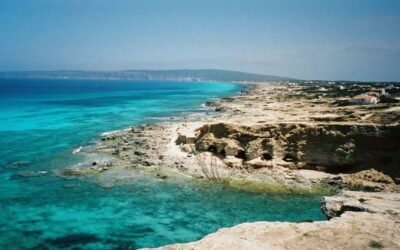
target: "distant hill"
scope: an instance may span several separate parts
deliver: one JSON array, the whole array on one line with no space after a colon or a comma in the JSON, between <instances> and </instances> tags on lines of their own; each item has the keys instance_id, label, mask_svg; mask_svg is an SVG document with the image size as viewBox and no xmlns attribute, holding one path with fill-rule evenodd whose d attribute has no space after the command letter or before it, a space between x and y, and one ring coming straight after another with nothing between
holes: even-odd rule
<instances>
[{"instance_id":1,"label":"distant hill","mask_svg":"<svg viewBox=\"0 0 400 250\"><path fill-rule=\"evenodd\" d=\"M113 71L77 71L73 70L59 71L18 71L0 72L0 78L41 78L64 79L113 79L136 80L162 80L185 81L280 81L295 80L291 78L268 75L264 75L234 71L210 69L200 70L189 70L184 69L180 70L135 70Z\"/></svg>"}]
</instances>

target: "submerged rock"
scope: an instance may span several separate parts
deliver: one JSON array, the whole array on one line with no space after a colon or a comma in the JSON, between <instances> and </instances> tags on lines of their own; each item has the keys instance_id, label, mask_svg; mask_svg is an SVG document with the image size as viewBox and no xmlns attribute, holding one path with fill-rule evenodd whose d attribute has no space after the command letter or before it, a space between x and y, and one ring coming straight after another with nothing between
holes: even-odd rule
<instances>
[{"instance_id":1,"label":"submerged rock","mask_svg":"<svg viewBox=\"0 0 400 250\"><path fill-rule=\"evenodd\" d=\"M73 234L55 238L45 240L45 243L56 247L67 248L67 247L80 246L86 245L90 243L94 243L102 240L96 236L96 235L84 233L76 233L78 234Z\"/></svg>"},{"instance_id":2,"label":"submerged rock","mask_svg":"<svg viewBox=\"0 0 400 250\"><path fill-rule=\"evenodd\" d=\"M10 178L12 180L24 178L38 177L44 175L48 173L47 171L30 171L26 170L28 171L20 171L12 175Z\"/></svg>"},{"instance_id":3,"label":"submerged rock","mask_svg":"<svg viewBox=\"0 0 400 250\"><path fill-rule=\"evenodd\" d=\"M90 167L77 167L65 168L58 171L58 175L59 174L62 176L66 176L75 177L84 176L92 174L104 172L104 171L108 170L108 167L104 166L94 166Z\"/></svg>"},{"instance_id":4,"label":"submerged rock","mask_svg":"<svg viewBox=\"0 0 400 250\"><path fill-rule=\"evenodd\" d=\"M12 162L8 164L1 166L4 168L9 169L13 169L26 168L31 166L31 162L27 161L14 161L16 162Z\"/></svg>"},{"instance_id":5,"label":"submerged rock","mask_svg":"<svg viewBox=\"0 0 400 250\"><path fill-rule=\"evenodd\" d=\"M106 161L96 161L89 163L80 164L76 166L63 168L61 169L57 169L56 172L58 175L66 177L77 177L84 176L97 173L101 173L105 171L110 170L108 169L114 165L114 164L113 160L108 160Z\"/></svg>"},{"instance_id":6,"label":"submerged rock","mask_svg":"<svg viewBox=\"0 0 400 250\"><path fill-rule=\"evenodd\" d=\"M165 174L159 173L157 173L156 176L161 179L167 179L169 176Z\"/></svg>"},{"instance_id":7,"label":"submerged rock","mask_svg":"<svg viewBox=\"0 0 400 250\"><path fill-rule=\"evenodd\" d=\"M79 187L79 184L64 184L62 187L65 189L69 189Z\"/></svg>"}]
</instances>

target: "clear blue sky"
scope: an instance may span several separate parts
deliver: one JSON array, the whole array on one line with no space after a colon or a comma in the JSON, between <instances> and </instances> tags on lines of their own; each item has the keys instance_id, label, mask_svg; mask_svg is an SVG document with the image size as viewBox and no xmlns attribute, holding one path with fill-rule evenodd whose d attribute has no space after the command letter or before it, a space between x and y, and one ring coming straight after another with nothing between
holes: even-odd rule
<instances>
[{"instance_id":1,"label":"clear blue sky","mask_svg":"<svg viewBox=\"0 0 400 250\"><path fill-rule=\"evenodd\" d=\"M200 68L213 68L237 70L294 77L304 79L395 80L400 80L400 0L335 0L207 0L73 0L0 0L0 70L46 70L69 69L98 70Z\"/></svg>"}]
</instances>

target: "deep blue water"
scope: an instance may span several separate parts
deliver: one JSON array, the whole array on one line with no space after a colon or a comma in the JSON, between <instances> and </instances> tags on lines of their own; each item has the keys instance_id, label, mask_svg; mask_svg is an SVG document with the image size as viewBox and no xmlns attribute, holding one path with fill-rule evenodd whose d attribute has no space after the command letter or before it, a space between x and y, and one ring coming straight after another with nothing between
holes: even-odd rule
<instances>
[{"instance_id":1,"label":"deep blue water","mask_svg":"<svg viewBox=\"0 0 400 250\"><path fill-rule=\"evenodd\" d=\"M78 163L82 158L71 153L74 148L93 143L100 133L133 125L159 121L153 118L176 116L194 113L204 113L200 105L208 100L238 92L242 86L225 83L142 82L94 80L50 80L0 79L0 249L133 249L143 247L153 247L178 242L184 242L196 240L217 229L248 221L266 220L273 221L289 221L320 220L324 218L319 209L319 196L289 195L276 195L246 192L219 184L176 178L161 180L143 176L134 181L108 188L103 188L94 182L78 179L67 179L56 176L52 170ZM29 176L42 170L43 175Z\"/></svg>"}]
</instances>

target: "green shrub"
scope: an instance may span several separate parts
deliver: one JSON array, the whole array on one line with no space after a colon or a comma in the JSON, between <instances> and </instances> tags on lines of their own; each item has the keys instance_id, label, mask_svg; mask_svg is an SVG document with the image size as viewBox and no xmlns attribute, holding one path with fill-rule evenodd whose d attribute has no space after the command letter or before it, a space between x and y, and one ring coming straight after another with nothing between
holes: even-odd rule
<instances>
[{"instance_id":1,"label":"green shrub","mask_svg":"<svg viewBox=\"0 0 400 250\"><path fill-rule=\"evenodd\" d=\"M369 246L372 248L384 248L383 244L378 241L372 240L371 242L370 240Z\"/></svg>"}]
</instances>

